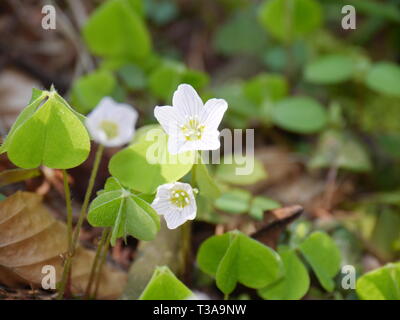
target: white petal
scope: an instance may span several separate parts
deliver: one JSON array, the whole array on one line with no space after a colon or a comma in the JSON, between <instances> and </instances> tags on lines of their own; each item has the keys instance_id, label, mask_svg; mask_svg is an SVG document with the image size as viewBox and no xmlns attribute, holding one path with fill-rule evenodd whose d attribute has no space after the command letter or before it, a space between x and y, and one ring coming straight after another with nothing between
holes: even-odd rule
<instances>
[{"instance_id":1,"label":"white petal","mask_svg":"<svg viewBox=\"0 0 400 320\"><path fill-rule=\"evenodd\" d=\"M175 132L179 131L179 125L183 123L184 119L179 115L175 108L174 108L170 106L156 106L154 110L154 114L156 118L160 124L167 134L171 134Z\"/></svg>"},{"instance_id":2,"label":"white petal","mask_svg":"<svg viewBox=\"0 0 400 320\"><path fill-rule=\"evenodd\" d=\"M135 126L138 116L137 111L128 104L117 103L109 97L105 97L100 102L96 108L87 116L85 123L92 138L98 143L102 144L107 147L112 147L121 146L131 141L135 131ZM102 121L107 121L114 122L118 127L118 135L110 140L105 133L100 127Z\"/></svg>"},{"instance_id":3,"label":"white petal","mask_svg":"<svg viewBox=\"0 0 400 320\"><path fill-rule=\"evenodd\" d=\"M204 106L205 111L202 115L203 118L201 120L204 125L211 130L217 130L219 125L220 124L225 113L228 107L228 106L227 102L223 99L214 99L216 98L208 100Z\"/></svg>"},{"instance_id":4,"label":"white petal","mask_svg":"<svg viewBox=\"0 0 400 320\"><path fill-rule=\"evenodd\" d=\"M186 222L188 220L182 215L182 211L180 211L177 209L164 215L164 218L167 224L167 227L170 229L175 229Z\"/></svg>"},{"instance_id":5,"label":"white petal","mask_svg":"<svg viewBox=\"0 0 400 320\"><path fill-rule=\"evenodd\" d=\"M186 140L183 134L169 134L168 139L168 152L173 155L181 153L188 150L193 150L195 149L190 149L186 148L189 146L188 143L191 142Z\"/></svg>"},{"instance_id":6,"label":"white petal","mask_svg":"<svg viewBox=\"0 0 400 320\"><path fill-rule=\"evenodd\" d=\"M176 183L165 184L157 188L157 193L155 198L152 204L152 206L156 211L159 215L163 215L169 229L174 229L186 222L188 220L193 220L196 216L197 207L194 196L192 187L188 183L174 182ZM170 196L171 198L173 190L183 190L187 192L189 196L189 204L182 209L177 207L170 201Z\"/></svg>"},{"instance_id":7,"label":"white petal","mask_svg":"<svg viewBox=\"0 0 400 320\"><path fill-rule=\"evenodd\" d=\"M193 87L187 84L181 84L174 93L173 98L173 107L177 109L181 117L185 119L188 116L200 116L204 109L203 103L201 99Z\"/></svg>"}]
</instances>

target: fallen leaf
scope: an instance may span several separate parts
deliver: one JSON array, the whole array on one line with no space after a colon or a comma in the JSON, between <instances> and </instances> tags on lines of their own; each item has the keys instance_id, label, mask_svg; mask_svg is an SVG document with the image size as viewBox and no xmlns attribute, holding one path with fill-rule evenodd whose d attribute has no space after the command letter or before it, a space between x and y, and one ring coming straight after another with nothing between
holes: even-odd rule
<instances>
[{"instance_id":1,"label":"fallen leaf","mask_svg":"<svg viewBox=\"0 0 400 320\"><path fill-rule=\"evenodd\" d=\"M0 203L0 282L8 286L14 286L20 284L30 285L34 287L40 287L43 278L42 269L44 265L53 265L56 271L56 279L61 279L63 268L63 255L67 250L67 229L65 223L55 219L49 210L42 203L42 197L34 193L24 192L19 191ZM95 253L80 246L78 246L73 262L71 275L72 283L72 293L78 295L83 294L89 277L92 263ZM103 268L99 290L99 299L110 299L119 297L126 281L125 273L108 265Z\"/></svg>"}]
</instances>

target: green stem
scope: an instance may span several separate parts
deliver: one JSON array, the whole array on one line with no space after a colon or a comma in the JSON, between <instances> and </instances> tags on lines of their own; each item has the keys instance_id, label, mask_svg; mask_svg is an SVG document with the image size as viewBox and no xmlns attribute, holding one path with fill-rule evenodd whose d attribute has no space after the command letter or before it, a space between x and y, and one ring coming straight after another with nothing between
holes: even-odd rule
<instances>
[{"instance_id":1,"label":"green stem","mask_svg":"<svg viewBox=\"0 0 400 320\"><path fill-rule=\"evenodd\" d=\"M67 261L69 265L70 263L68 257L71 251L72 247L72 222L73 218L72 213L71 194L69 185L68 180L68 176L67 172L64 168L62 171L63 175L63 180L65 199L66 203L67 219L67 231L68 247L68 251L65 256L65 263L62 278L63 279L60 284L59 291L58 300L63 298L68 277L67 272L70 266L67 266Z\"/></svg>"},{"instance_id":2,"label":"green stem","mask_svg":"<svg viewBox=\"0 0 400 320\"><path fill-rule=\"evenodd\" d=\"M229 300L229 294L224 294L224 300Z\"/></svg>"},{"instance_id":3,"label":"green stem","mask_svg":"<svg viewBox=\"0 0 400 320\"><path fill-rule=\"evenodd\" d=\"M102 249L103 249L105 241L108 235L108 228L103 229L103 230L101 238L98 244L94 260L92 266L89 279L87 285L85 292L85 297L88 298L90 297L90 294L97 268Z\"/></svg>"},{"instance_id":4,"label":"green stem","mask_svg":"<svg viewBox=\"0 0 400 320\"><path fill-rule=\"evenodd\" d=\"M78 241L81 227L86 216L86 213L89 203L92 192L99 167L104 149L105 146L99 145L96 153L89 181L84 200L78 220L77 224L72 237L72 242L71 249L68 253L64 267L62 278L60 285L59 296L58 298L61 299L64 295L66 283L69 276L72 263L73 256L74 256Z\"/></svg>"},{"instance_id":5,"label":"green stem","mask_svg":"<svg viewBox=\"0 0 400 320\"><path fill-rule=\"evenodd\" d=\"M104 149L104 145L99 145L96 153L89 181L84 200L78 220L73 236L72 245L73 243L72 250L73 248L72 255L73 255L76 248L79 237L80 231L84 220L86 216L86 214L89 204L90 199L93 189L95 181L101 160L103 153Z\"/></svg>"},{"instance_id":6,"label":"green stem","mask_svg":"<svg viewBox=\"0 0 400 320\"><path fill-rule=\"evenodd\" d=\"M65 197L67 213L67 223L68 243L68 250L70 253L72 246L72 225L73 217L72 213L71 194L70 189L68 181L68 175L66 169L62 170L63 174L63 178L64 188Z\"/></svg>"},{"instance_id":7,"label":"green stem","mask_svg":"<svg viewBox=\"0 0 400 320\"><path fill-rule=\"evenodd\" d=\"M186 267L190 259L191 243L191 227L192 221L188 220L182 227L181 234L182 232L182 266L181 271L183 276L187 275L186 274L187 269Z\"/></svg>"},{"instance_id":8,"label":"green stem","mask_svg":"<svg viewBox=\"0 0 400 320\"><path fill-rule=\"evenodd\" d=\"M94 299L96 299L98 292L101 280L101 276L103 267L105 263L112 235L112 231L110 228L105 242L105 243L103 251L98 269L95 286L94 295Z\"/></svg>"},{"instance_id":9,"label":"green stem","mask_svg":"<svg viewBox=\"0 0 400 320\"><path fill-rule=\"evenodd\" d=\"M68 251L67 256L64 265L63 273L62 276L62 280L59 285L59 290L58 294L57 299L60 300L64 298L64 296L66 285L68 281L70 268L71 267L72 259L69 258L70 255Z\"/></svg>"}]
</instances>

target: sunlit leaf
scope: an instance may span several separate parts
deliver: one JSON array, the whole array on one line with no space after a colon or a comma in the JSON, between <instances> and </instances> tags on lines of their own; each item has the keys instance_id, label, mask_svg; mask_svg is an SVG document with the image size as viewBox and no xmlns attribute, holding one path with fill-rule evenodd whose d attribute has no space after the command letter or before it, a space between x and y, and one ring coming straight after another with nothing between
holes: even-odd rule
<instances>
[{"instance_id":1,"label":"sunlit leaf","mask_svg":"<svg viewBox=\"0 0 400 320\"><path fill-rule=\"evenodd\" d=\"M109 165L110 173L119 180L124 185L137 191L149 194L154 193L159 185L176 181L180 179L189 172L193 165L195 157L195 153L191 152L175 155L171 155L167 149L167 136L162 129L154 129L146 134L146 138L138 142L131 145L115 154L111 159Z\"/></svg>"},{"instance_id":2,"label":"sunlit leaf","mask_svg":"<svg viewBox=\"0 0 400 320\"><path fill-rule=\"evenodd\" d=\"M356 288L358 296L363 300L400 300L400 262L396 263L390 263L380 268L367 273L361 276L357 281Z\"/></svg>"},{"instance_id":3,"label":"sunlit leaf","mask_svg":"<svg viewBox=\"0 0 400 320\"><path fill-rule=\"evenodd\" d=\"M139 299L142 300L182 300L187 299L193 295L190 289L185 286L172 272L168 267L165 266L161 267L157 267L154 272L152 277L143 292Z\"/></svg>"},{"instance_id":4,"label":"sunlit leaf","mask_svg":"<svg viewBox=\"0 0 400 320\"><path fill-rule=\"evenodd\" d=\"M7 151L9 159L16 165L22 168L29 169L44 165L51 168L64 169L75 167L85 161L89 154L90 148L90 141L88 133L82 121L82 116L72 109L54 90L50 92L44 92L35 100L23 110L17 120L14 124L2 147L1 153Z\"/></svg>"}]
</instances>

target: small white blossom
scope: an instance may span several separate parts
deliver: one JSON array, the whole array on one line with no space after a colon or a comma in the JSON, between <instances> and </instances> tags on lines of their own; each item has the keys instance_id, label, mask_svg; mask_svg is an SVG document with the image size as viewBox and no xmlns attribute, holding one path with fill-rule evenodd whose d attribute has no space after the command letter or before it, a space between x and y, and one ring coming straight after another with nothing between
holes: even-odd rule
<instances>
[{"instance_id":1,"label":"small white blossom","mask_svg":"<svg viewBox=\"0 0 400 320\"><path fill-rule=\"evenodd\" d=\"M192 187L186 183L176 182L174 183L165 184L158 187L156 196L152 204L152 206L159 215L163 215L169 229L175 229L184 223L188 220L193 220L196 216L197 207Z\"/></svg>"},{"instance_id":2,"label":"small white blossom","mask_svg":"<svg viewBox=\"0 0 400 320\"><path fill-rule=\"evenodd\" d=\"M131 141L135 131L135 126L138 116L137 111L127 104L119 103L115 102L111 97L105 97L100 102L96 108L88 115L85 121L86 126L90 134L94 141L107 147L114 147L121 146Z\"/></svg>"},{"instance_id":3,"label":"small white blossom","mask_svg":"<svg viewBox=\"0 0 400 320\"><path fill-rule=\"evenodd\" d=\"M168 143L168 151L172 154L176 154L191 150L217 150L220 146L218 127L228 106L226 101L222 99L210 99L204 104L199 96L192 86L185 84L181 84L175 92L173 96L172 106L155 106L154 115L169 136Z\"/></svg>"}]
</instances>

